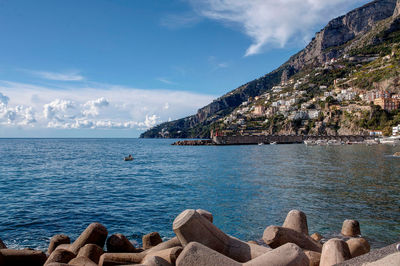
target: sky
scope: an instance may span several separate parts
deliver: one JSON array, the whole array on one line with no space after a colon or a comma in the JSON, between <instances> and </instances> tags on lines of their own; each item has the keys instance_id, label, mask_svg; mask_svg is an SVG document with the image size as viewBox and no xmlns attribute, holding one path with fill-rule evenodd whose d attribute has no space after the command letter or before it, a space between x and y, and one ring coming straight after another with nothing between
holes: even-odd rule
<instances>
[{"instance_id":1,"label":"sky","mask_svg":"<svg viewBox=\"0 0 400 266\"><path fill-rule=\"evenodd\" d=\"M332 19L368 2L355 0L131 0L0 0L0 98L0 137L138 137L140 133L159 123L192 115L200 108L222 95L277 68L292 55L305 47L312 37Z\"/></svg>"}]
</instances>

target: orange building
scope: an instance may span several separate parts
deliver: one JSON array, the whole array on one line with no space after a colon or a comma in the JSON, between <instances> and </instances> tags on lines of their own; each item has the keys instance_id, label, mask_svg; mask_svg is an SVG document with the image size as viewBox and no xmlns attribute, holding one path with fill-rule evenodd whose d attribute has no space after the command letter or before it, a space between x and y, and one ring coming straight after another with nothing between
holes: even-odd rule
<instances>
[{"instance_id":1,"label":"orange building","mask_svg":"<svg viewBox=\"0 0 400 266\"><path fill-rule=\"evenodd\" d=\"M400 99L392 98L378 98L374 100L374 105L378 105L381 106L382 109L387 111L391 111L399 109L400 103Z\"/></svg>"}]
</instances>

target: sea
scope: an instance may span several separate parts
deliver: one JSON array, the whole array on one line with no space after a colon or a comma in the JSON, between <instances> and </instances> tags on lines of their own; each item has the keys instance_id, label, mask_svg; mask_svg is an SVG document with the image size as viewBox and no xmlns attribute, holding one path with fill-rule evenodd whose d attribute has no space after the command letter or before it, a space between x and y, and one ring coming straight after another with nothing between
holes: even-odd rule
<instances>
[{"instance_id":1,"label":"sea","mask_svg":"<svg viewBox=\"0 0 400 266\"><path fill-rule=\"evenodd\" d=\"M391 156L400 150L400 146L380 145L307 146L302 144L249 146L171 146L175 140L167 139L0 139L0 237L9 248L30 248L46 250L52 235L63 233L75 240L90 223L98 222L107 227L109 234L122 233L136 245L140 245L142 236L151 232L158 232L164 240L174 237L172 223L177 215L186 209L206 209L214 215L214 224L226 233L246 241L253 240L260 241L265 228L270 225L281 225L290 210L297 209L306 213L310 233L318 232L326 238L340 235L342 223L346 219L357 219L360 223L362 236L367 238L373 248L379 248L400 240L400 158ZM133 155L134 161L122 160L129 154Z\"/></svg>"}]
</instances>

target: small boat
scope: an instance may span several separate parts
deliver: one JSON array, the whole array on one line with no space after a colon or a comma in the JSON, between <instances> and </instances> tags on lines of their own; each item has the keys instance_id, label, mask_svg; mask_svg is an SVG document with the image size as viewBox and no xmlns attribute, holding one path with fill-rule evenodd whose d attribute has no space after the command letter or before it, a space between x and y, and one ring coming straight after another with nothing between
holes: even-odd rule
<instances>
[{"instance_id":1,"label":"small boat","mask_svg":"<svg viewBox=\"0 0 400 266\"><path fill-rule=\"evenodd\" d=\"M264 145L264 143L258 143L259 146Z\"/></svg>"},{"instance_id":2,"label":"small boat","mask_svg":"<svg viewBox=\"0 0 400 266\"><path fill-rule=\"evenodd\" d=\"M400 157L400 152L397 152L392 155L395 157Z\"/></svg>"},{"instance_id":3,"label":"small boat","mask_svg":"<svg viewBox=\"0 0 400 266\"><path fill-rule=\"evenodd\" d=\"M127 156L129 157L124 157L124 161L133 161L133 159L134 159L132 155Z\"/></svg>"},{"instance_id":4,"label":"small boat","mask_svg":"<svg viewBox=\"0 0 400 266\"><path fill-rule=\"evenodd\" d=\"M271 142L270 145L276 145L278 143L276 142Z\"/></svg>"}]
</instances>

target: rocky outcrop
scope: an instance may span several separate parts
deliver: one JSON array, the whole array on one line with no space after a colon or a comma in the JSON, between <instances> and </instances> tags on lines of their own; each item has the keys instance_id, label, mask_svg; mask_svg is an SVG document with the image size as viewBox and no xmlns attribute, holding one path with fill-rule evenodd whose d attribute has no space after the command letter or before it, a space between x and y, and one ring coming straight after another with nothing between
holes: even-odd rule
<instances>
[{"instance_id":1,"label":"rocky outcrop","mask_svg":"<svg viewBox=\"0 0 400 266\"><path fill-rule=\"evenodd\" d=\"M289 60L288 64L298 70L308 64L322 63L339 56L343 53L344 49L335 49L329 50L329 48L341 46L342 45L369 31L374 25L378 21L391 17L396 7L396 0L378 0L367 4L329 22L326 27L316 34L316 37L308 44L306 48Z\"/></svg>"}]
</instances>

